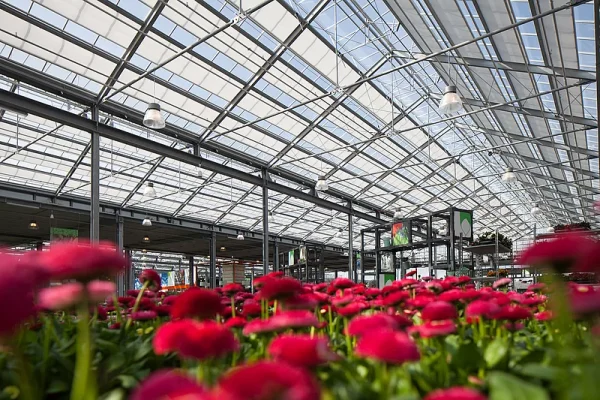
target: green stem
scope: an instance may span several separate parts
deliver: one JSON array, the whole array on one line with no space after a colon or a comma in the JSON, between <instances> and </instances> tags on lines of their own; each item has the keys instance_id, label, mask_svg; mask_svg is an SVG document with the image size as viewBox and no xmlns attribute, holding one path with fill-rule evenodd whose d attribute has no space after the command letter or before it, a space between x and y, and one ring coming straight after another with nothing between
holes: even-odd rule
<instances>
[{"instance_id":1,"label":"green stem","mask_svg":"<svg viewBox=\"0 0 600 400\"><path fill-rule=\"evenodd\" d=\"M35 400L36 398L34 391L33 379L32 374L29 363L19 346L14 346L13 353L15 357L18 369L19 385L20 394L19 399L24 400Z\"/></svg>"},{"instance_id":2,"label":"green stem","mask_svg":"<svg viewBox=\"0 0 600 400\"><path fill-rule=\"evenodd\" d=\"M118 301L118 298L116 294L113 294L113 303L115 308L116 314L116 319L119 324L123 323L122 322L122 317L121 312L120 305Z\"/></svg>"},{"instance_id":3,"label":"green stem","mask_svg":"<svg viewBox=\"0 0 600 400\"><path fill-rule=\"evenodd\" d=\"M343 319L344 323L344 333L346 341L347 351L348 358L349 357L351 357L353 349L350 335L348 333L348 319L344 317Z\"/></svg>"},{"instance_id":4,"label":"green stem","mask_svg":"<svg viewBox=\"0 0 600 400\"><path fill-rule=\"evenodd\" d=\"M234 317L236 316L235 309L235 301L233 295L231 298L231 309L232 317L236 318Z\"/></svg>"},{"instance_id":5,"label":"green stem","mask_svg":"<svg viewBox=\"0 0 600 400\"><path fill-rule=\"evenodd\" d=\"M76 347L76 361L72 386L71 396L71 400L93 400L97 399L97 384L92 369L92 353L91 332L89 324L90 315L89 314L89 305L87 299L79 305L78 317Z\"/></svg>"},{"instance_id":6,"label":"green stem","mask_svg":"<svg viewBox=\"0 0 600 400\"><path fill-rule=\"evenodd\" d=\"M43 316L43 332L44 330L43 339L43 354L41 370L41 388L43 393L45 393L45 388L47 373L47 366L49 361L49 357L51 338L51 332L54 328L53 322L47 316Z\"/></svg>"},{"instance_id":7,"label":"green stem","mask_svg":"<svg viewBox=\"0 0 600 400\"><path fill-rule=\"evenodd\" d=\"M139 304L142 298L145 291L148 287L150 285L151 281L147 280L143 285L139 292L133 307L131 311L132 314L136 312L137 312L138 308L139 308ZM129 329L129 328L132 323L132 319L130 318L129 318L126 325L126 330Z\"/></svg>"}]
</instances>

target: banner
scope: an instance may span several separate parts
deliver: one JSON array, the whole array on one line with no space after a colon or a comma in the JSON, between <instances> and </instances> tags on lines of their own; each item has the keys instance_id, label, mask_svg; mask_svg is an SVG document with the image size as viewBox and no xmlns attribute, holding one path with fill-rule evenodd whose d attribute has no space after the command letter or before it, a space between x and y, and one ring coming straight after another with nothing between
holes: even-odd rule
<instances>
[{"instance_id":1,"label":"banner","mask_svg":"<svg viewBox=\"0 0 600 400\"><path fill-rule=\"evenodd\" d=\"M50 227L50 242L59 241L78 241L78 229L61 228L55 227Z\"/></svg>"},{"instance_id":2,"label":"banner","mask_svg":"<svg viewBox=\"0 0 600 400\"><path fill-rule=\"evenodd\" d=\"M405 245L409 243L408 227L402 222L397 222L392 225L392 245L394 246Z\"/></svg>"},{"instance_id":3,"label":"banner","mask_svg":"<svg viewBox=\"0 0 600 400\"><path fill-rule=\"evenodd\" d=\"M295 264L294 255L294 249L290 250L289 249L288 256L288 265L293 265Z\"/></svg>"},{"instance_id":4,"label":"banner","mask_svg":"<svg viewBox=\"0 0 600 400\"><path fill-rule=\"evenodd\" d=\"M454 233L455 237L460 237L461 233L463 238L472 238L472 216L470 212L458 211L454 211Z\"/></svg>"}]
</instances>

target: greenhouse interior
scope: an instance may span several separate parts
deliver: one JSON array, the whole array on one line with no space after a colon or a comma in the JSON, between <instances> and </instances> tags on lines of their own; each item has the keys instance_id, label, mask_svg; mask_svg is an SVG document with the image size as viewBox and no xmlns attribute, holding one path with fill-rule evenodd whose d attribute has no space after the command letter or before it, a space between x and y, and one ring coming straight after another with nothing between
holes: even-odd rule
<instances>
[{"instance_id":1,"label":"greenhouse interior","mask_svg":"<svg viewBox=\"0 0 600 400\"><path fill-rule=\"evenodd\" d=\"M302 400L359 399L420 400L597 399L600 389L600 195L597 74L600 67L600 0L0 0L0 217L0 243L4 277L0 282L0 399L93 399Z\"/></svg>"}]
</instances>

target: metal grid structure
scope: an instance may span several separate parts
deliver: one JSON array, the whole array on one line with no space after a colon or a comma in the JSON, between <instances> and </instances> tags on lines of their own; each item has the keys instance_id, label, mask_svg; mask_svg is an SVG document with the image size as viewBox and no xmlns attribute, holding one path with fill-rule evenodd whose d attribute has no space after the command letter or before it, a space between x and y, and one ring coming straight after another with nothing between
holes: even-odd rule
<instances>
[{"instance_id":1,"label":"metal grid structure","mask_svg":"<svg viewBox=\"0 0 600 400\"><path fill-rule=\"evenodd\" d=\"M591 207L599 194L594 5L587 1L533 0L251 0L235 2L219 0L0 0L0 103L7 111L0 111L0 184L19 185L59 196L82 197L128 209L145 210L256 231L343 246L350 242L358 248L361 229L390 216L397 207L407 216L454 206L473 210L477 230L500 229L514 239L532 234L533 227L594 218ZM466 108L458 115L441 115L436 108L446 85L455 84ZM168 125L161 132L144 129L140 123L148 102L159 101ZM514 167L519 181L507 185L499 179L506 167ZM314 183L321 174L327 178L331 190L315 194ZM145 182L153 182L159 196L149 199L142 195ZM537 202L543 213L532 217L529 209ZM29 111L26 118L12 111L10 106Z\"/></svg>"}]
</instances>

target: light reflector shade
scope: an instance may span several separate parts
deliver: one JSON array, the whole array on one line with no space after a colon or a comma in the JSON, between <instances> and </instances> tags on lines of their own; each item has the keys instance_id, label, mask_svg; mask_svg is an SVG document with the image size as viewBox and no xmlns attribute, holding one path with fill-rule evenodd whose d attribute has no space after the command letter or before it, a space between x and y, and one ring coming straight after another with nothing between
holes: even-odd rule
<instances>
[{"instance_id":1,"label":"light reflector shade","mask_svg":"<svg viewBox=\"0 0 600 400\"><path fill-rule=\"evenodd\" d=\"M152 226L152 221L148 218L146 216L142 222L142 226L148 227Z\"/></svg>"},{"instance_id":2,"label":"light reflector shade","mask_svg":"<svg viewBox=\"0 0 600 400\"><path fill-rule=\"evenodd\" d=\"M236 239L239 240L243 240L245 239L243 233L240 233L238 234Z\"/></svg>"},{"instance_id":3,"label":"light reflector shade","mask_svg":"<svg viewBox=\"0 0 600 400\"><path fill-rule=\"evenodd\" d=\"M162 115L160 105L157 103L149 103L148 107L144 115L143 124L145 126L152 129L161 129L165 127L165 121Z\"/></svg>"},{"instance_id":4,"label":"light reflector shade","mask_svg":"<svg viewBox=\"0 0 600 400\"><path fill-rule=\"evenodd\" d=\"M394 220L397 220L402 219L402 214L400 209L399 208L395 210L393 217Z\"/></svg>"},{"instance_id":5,"label":"light reflector shade","mask_svg":"<svg viewBox=\"0 0 600 400\"><path fill-rule=\"evenodd\" d=\"M144 196L148 197L152 197L153 198L157 196L156 191L152 182L148 182L145 188L144 189L144 193L143 191Z\"/></svg>"},{"instance_id":6,"label":"light reflector shade","mask_svg":"<svg viewBox=\"0 0 600 400\"><path fill-rule=\"evenodd\" d=\"M319 176L319 177L315 186L315 189L318 191L326 191L329 189L328 184L324 176Z\"/></svg>"},{"instance_id":7,"label":"light reflector shade","mask_svg":"<svg viewBox=\"0 0 600 400\"><path fill-rule=\"evenodd\" d=\"M463 105L462 101L460 97L457 93L456 86L451 86L446 87L442 98L440 102L438 110L444 114L452 114L457 112L463 109Z\"/></svg>"},{"instance_id":8,"label":"light reflector shade","mask_svg":"<svg viewBox=\"0 0 600 400\"><path fill-rule=\"evenodd\" d=\"M548 227L546 231L548 233L553 233L555 232L554 227Z\"/></svg>"},{"instance_id":9,"label":"light reflector shade","mask_svg":"<svg viewBox=\"0 0 600 400\"><path fill-rule=\"evenodd\" d=\"M510 167L506 169L502 176L502 181L508 183L516 182L517 178L512 167Z\"/></svg>"},{"instance_id":10,"label":"light reflector shade","mask_svg":"<svg viewBox=\"0 0 600 400\"><path fill-rule=\"evenodd\" d=\"M537 203L532 207L531 212L531 214L534 216L536 216L540 214L541 213L541 209L539 208Z\"/></svg>"}]
</instances>

